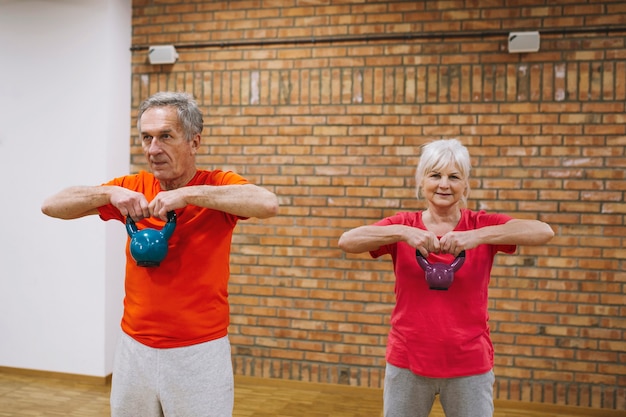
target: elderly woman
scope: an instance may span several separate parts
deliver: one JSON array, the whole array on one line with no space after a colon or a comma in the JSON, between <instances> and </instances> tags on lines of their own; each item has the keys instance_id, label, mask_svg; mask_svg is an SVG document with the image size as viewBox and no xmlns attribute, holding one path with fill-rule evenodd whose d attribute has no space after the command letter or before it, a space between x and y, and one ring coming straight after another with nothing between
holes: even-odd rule
<instances>
[{"instance_id":1,"label":"elderly woman","mask_svg":"<svg viewBox=\"0 0 626 417\"><path fill-rule=\"evenodd\" d=\"M493 415L494 353L488 325L488 288L493 261L497 252L514 253L517 245L543 245L555 235L549 225L540 221L516 219L504 214L470 210L464 207L469 193L470 157L467 149L456 139L434 141L425 145L416 171L417 196L425 198L428 207L424 211L399 213L370 225L358 227L344 233L339 240L339 247L347 253L369 252L374 259L386 254L391 255L394 267L396 304L392 313L386 353L386 371L384 387L384 417L427 417L438 394L447 417L484 417ZM454 272L437 268L455 262L458 269ZM434 269L431 276L425 277L425 269ZM432 282L443 278L444 284Z\"/></svg>"}]
</instances>

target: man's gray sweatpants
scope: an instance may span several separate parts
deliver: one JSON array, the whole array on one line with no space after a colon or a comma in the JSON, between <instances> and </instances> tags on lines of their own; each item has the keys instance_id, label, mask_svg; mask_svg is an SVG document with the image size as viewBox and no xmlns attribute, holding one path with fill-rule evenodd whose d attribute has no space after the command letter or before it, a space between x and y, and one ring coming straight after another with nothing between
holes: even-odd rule
<instances>
[{"instance_id":1,"label":"man's gray sweatpants","mask_svg":"<svg viewBox=\"0 0 626 417\"><path fill-rule=\"evenodd\" d=\"M227 417L232 416L234 401L234 382L231 358L230 344L227 336L216 340L186 347L166 349L155 349L139 343L127 335L122 333L119 340L115 356L110 400L112 417Z\"/></svg>"}]
</instances>

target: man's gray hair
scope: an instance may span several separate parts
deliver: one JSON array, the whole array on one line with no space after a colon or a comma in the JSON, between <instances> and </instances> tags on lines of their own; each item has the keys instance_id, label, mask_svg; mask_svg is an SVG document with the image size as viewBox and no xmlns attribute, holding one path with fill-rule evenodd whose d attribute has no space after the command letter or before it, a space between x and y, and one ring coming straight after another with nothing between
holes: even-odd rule
<instances>
[{"instance_id":1,"label":"man's gray hair","mask_svg":"<svg viewBox=\"0 0 626 417\"><path fill-rule=\"evenodd\" d=\"M196 135L201 133L203 129L203 119L202 114L196 102L191 94L183 92L158 92L151 96L141 103L137 118L137 128L140 133L141 129L140 123L142 114L149 109L155 107L162 107L171 106L177 109L179 123L181 124L186 138L189 141Z\"/></svg>"}]
</instances>

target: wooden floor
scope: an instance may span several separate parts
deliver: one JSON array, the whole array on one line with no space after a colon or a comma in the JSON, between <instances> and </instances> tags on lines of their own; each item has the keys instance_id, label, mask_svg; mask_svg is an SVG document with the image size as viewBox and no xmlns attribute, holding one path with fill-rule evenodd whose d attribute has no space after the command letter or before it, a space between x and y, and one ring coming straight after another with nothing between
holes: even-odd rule
<instances>
[{"instance_id":1,"label":"wooden floor","mask_svg":"<svg viewBox=\"0 0 626 417\"><path fill-rule=\"evenodd\" d=\"M236 384L234 417L380 417L382 408L381 390L343 386L236 376ZM38 416L53 417L109 417L108 399L110 387L99 379L0 368L0 417L34 417ZM495 417L626 417L626 411L596 410L549 405L496 401ZM430 417L444 417L440 404L436 402Z\"/></svg>"}]
</instances>

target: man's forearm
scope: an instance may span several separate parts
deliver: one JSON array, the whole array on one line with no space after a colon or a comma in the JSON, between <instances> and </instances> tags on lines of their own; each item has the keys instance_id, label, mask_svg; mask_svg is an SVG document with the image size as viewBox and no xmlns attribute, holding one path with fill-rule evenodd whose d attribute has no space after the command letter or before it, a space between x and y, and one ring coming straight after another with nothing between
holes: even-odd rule
<instances>
[{"instance_id":1,"label":"man's forearm","mask_svg":"<svg viewBox=\"0 0 626 417\"><path fill-rule=\"evenodd\" d=\"M271 192L261 187L251 184L243 185L205 186L198 186L184 187L188 194L186 198L187 203L198 206L217 210L242 217L268 218L276 215L278 210L278 201L276 196Z\"/></svg>"},{"instance_id":2,"label":"man's forearm","mask_svg":"<svg viewBox=\"0 0 626 417\"><path fill-rule=\"evenodd\" d=\"M43 203L41 209L43 213L49 216L62 219L73 219L98 213L97 208L104 205L108 204L110 200L110 194L105 186L74 186L65 189L47 198Z\"/></svg>"}]
</instances>

